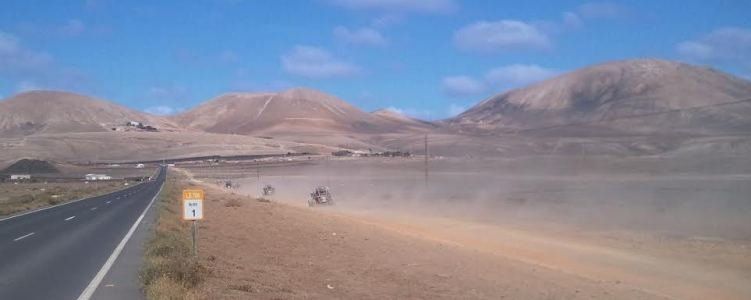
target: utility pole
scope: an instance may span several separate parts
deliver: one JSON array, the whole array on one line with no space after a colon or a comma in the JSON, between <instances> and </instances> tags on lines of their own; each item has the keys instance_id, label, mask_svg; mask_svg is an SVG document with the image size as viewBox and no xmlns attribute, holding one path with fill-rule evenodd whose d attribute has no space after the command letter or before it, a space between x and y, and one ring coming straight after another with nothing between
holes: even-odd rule
<instances>
[{"instance_id":1,"label":"utility pole","mask_svg":"<svg viewBox=\"0 0 751 300\"><path fill-rule=\"evenodd\" d=\"M329 162L330 158L327 154L327 156L325 156L325 164L326 182L326 186L331 187L330 181Z\"/></svg>"},{"instance_id":2,"label":"utility pole","mask_svg":"<svg viewBox=\"0 0 751 300\"><path fill-rule=\"evenodd\" d=\"M257 181L257 191L259 196L257 197L262 198L263 198L263 194L261 190L260 173L260 161L257 161L256 165Z\"/></svg>"},{"instance_id":3,"label":"utility pole","mask_svg":"<svg viewBox=\"0 0 751 300\"><path fill-rule=\"evenodd\" d=\"M425 134L424 141L424 151L425 155L424 160L424 174L425 186L427 189L428 184L429 168L428 163L429 159L428 140L428 134Z\"/></svg>"}]
</instances>

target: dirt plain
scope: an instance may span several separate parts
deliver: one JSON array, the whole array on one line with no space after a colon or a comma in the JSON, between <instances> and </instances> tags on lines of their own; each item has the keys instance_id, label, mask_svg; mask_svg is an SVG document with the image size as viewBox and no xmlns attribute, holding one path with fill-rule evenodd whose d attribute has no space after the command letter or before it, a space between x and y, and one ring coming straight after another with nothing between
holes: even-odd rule
<instances>
[{"instance_id":1,"label":"dirt plain","mask_svg":"<svg viewBox=\"0 0 751 300\"><path fill-rule=\"evenodd\" d=\"M536 158L528 160L492 161L431 160L427 189L420 159L360 159L265 162L226 163L210 166L192 166L185 169L210 189L206 221L201 224L201 252L212 272L203 288L206 296L225 298L264 298L419 299L448 298L488 299L653 298L696 299L743 299L751 296L751 226L745 221L751 207L747 164L736 162L730 169L715 161L716 169L680 161L649 158L615 160L611 158ZM337 202L335 207L305 208L306 195L318 184L331 186ZM273 184L278 190L269 203L251 200L263 184ZM229 191L219 188L215 182L230 179L240 187ZM227 202L230 197L241 197L240 201Z\"/></svg>"},{"instance_id":2,"label":"dirt plain","mask_svg":"<svg viewBox=\"0 0 751 300\"><path fill-rule=\"evenodd\" d=\"M54 164L60 171L59 173L37 174L32 174L31 180L16 181L8 180L0 183L0 216L7 216L26 211L108 193L138 183L134 178L151 176L156 168L151 166L136 169L135 166L90 166L63 164ZM97 181L88 182L84 180L84 175L89 173L112 175L112 180L96 182Z\"/></svg>"}]
</instances>

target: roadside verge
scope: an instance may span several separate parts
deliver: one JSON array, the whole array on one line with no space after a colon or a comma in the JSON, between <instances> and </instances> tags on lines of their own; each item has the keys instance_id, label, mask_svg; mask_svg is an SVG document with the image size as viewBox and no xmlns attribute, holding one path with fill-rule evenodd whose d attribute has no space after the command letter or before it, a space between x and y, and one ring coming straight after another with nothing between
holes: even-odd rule
<instances>
[{"instance_id":1,"label":"roadside verge","mask_svg":"<svg viewBox=\"0 0 751 300\"><path fill-rule=\"evenodd\" d=\"M147 299L198 299L196 288L202 280L205 270L200 264L198 259L191 254L190 225L182 220L180 214L180 196L182 189L189 188L189 184L185 183L185 177L177 172L170 172L164 186L157 203L158 213L153 235L146 244L143 266L140 273L140 277Z\"/></svg>"}]
</instances>

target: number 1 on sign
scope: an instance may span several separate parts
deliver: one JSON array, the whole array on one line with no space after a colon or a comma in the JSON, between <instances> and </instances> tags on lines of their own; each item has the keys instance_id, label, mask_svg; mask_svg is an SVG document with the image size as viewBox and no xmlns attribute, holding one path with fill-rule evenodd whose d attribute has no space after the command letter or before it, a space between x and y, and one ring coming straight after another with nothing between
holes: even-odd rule
<instances>
[{"instance_id":1,"label":"number 1 on sign","mask_svg":"<svg viewBox=\"0 0 751 300\"><path fill-rule=\"evenodd\" d=\"M203 220L203 206L204 194L203 190L183 190L183 220Z\"/></svg>"}]
</instances>

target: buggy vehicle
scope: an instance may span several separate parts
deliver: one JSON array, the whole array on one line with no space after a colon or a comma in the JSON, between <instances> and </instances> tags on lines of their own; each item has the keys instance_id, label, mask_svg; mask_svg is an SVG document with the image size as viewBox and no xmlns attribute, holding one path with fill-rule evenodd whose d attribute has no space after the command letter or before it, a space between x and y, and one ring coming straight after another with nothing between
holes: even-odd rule
<instances>
[{"instance_id":1,"label":"buggy vehicle","mask_svg":"<svg viewBox=\"0 0 751 300\"><path fill-rule=\"evenodd\" d=\"M265 196L270 196L274 194L275 192L275 188L271 185L268 184L264 186L262 190L262 194Z\"/></svg>"},{"instance_id":2,"label":"buggy vehicle","mask_svg":"<svg viewBox=\"0 0 751 300\"><path fill-rule=\"evenodd\" d=\"M318 205L333 205L334 203L333 198L329 189L327 186L318 186L311 195L310 193L311 197L308 201L308 204L310 207Z\"/></svg>"}]
</instances>

